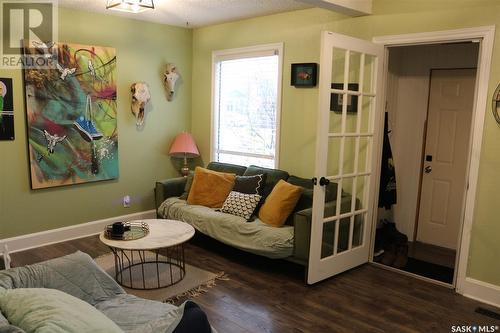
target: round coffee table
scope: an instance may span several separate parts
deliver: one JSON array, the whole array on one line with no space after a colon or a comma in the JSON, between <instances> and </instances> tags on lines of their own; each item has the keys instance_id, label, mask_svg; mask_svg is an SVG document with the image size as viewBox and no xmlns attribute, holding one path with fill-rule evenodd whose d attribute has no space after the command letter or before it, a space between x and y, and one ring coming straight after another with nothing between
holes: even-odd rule
<instances>
[{"instance_id":1,"label":"round coffee table","mask_svg":"<svg viewBox=\"0 0 500 333\"><path fill-rule=\"evenodd\" d=\"M115 240L106 238L103 231L100 235L100 241L108 246L114 254L115 266L115 280L122 286L133 289L149 290L162 288L170 286L182 280L185 276L184 243L193 237L195 233L194 227L181 221L160 219L147 219L130 222L146 222L149 226L149 232L145 237L135 240Z\"/></svg>"}]
</instances>

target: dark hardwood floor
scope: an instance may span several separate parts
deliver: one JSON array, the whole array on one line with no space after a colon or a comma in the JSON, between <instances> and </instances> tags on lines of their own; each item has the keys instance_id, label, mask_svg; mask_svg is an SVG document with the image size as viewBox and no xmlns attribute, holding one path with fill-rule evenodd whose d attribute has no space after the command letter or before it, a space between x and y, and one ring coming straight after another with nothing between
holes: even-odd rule
<instances>
[{"instance_id":1,"label":"dark hardwood floor","mask_svg":"<svg viewBox=\"0 0 500 333\"><path fill-rule=\"evenodd\" d=\"M206 311L212 324L220 333L301 332L327 333L332 332L389 332L393 333L416 332L451 332L451 325L500 325L500 321L474 312L479 305L498 312L499 310L458 295L451 290L367 264L312 286L304 285L304 268L284 261L266 259L241 252L204 237L197 235L186 247L186 261L192 265L216 272L224 270L231 280L218 282L216 286L194 300ZM95 257L110 251L95 236L52 245L13 254L13 266L19 266L34 263L80 250Z\"/></svg>"},{"instance_id":2,"label":"dark hardwood floor","mask_svg":"<svg viewBox=\"0 0 500 333\"><path fill-rule=\"evenodd\" d=\"M445 248L433 245L420 242L409 242L409 247L408 256L427 262L451 268L454 268L455 264L456 254L455 250Z\"/></svg>"}]
</instances>

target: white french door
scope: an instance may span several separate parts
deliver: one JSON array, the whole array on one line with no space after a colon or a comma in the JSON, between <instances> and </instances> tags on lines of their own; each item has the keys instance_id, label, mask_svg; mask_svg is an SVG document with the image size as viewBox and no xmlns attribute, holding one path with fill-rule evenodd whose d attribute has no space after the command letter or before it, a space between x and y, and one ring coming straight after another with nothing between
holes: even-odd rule
<instances>
[{"instance_id":1,"label":"white french door","mask_svg":"<svg viewBox=\"0 0 500 333\"><path fill-rule=\"evenodd\" d=\"M317 133L314 195L308 275L307 282L312 284L367 262L369 258L370 234L373 222L373 206L377 188L375 178L383 123L382 76L383 46L347 36L323 31L321 49L319 91L319 108Z\"/></svg>"}]
</instances>

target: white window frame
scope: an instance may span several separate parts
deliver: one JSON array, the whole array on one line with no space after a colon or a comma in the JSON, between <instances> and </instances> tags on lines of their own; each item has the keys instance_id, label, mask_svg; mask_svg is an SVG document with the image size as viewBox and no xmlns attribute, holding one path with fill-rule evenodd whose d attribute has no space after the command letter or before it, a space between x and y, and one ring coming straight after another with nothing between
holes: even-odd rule
<instances>
[{"instance_id":1,"label":"white window frame","mask_svg":"<svg viewBox=\"0 0 500 333\"><path fill-rule=\"evenodd\" d=\"M219 117L218 102L218 88L216 85L216 80L217 64L221 61L270 55L278 55L278 82L277 93L276 116L276 131L274 159L274 167L278 169L279 165L280 137L282 86L283 58L283 43L273 43L254 46L212 51L212 78L211 101L211 130L210 157L212 161L216 161L216 151L215 147L218 145L217 138L218 121ZM234 152L230 152L230 154L237 155L255 157L262 157L259 155Z\"/></svg>"}]
</instances>

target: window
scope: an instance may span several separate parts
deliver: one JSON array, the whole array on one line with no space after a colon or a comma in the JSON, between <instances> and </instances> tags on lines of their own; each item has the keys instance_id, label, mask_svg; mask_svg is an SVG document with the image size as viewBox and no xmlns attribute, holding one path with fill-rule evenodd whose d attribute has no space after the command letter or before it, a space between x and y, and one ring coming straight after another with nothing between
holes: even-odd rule
<instances>
[{"instance_id":1,"label":"window","mask_svg":"<svg viewBox=\"0 0 500 333\"><path fill-rule=\"evenodd\" d=\"M274 168L278 163L279 120L281 85L282 44L273 44L247 48L217 51L213 55L213 73L214 77L213 106L212 157L214 161L224 162L248 166L252 164L260 166Z\"/></svg>"}]
</instances>

